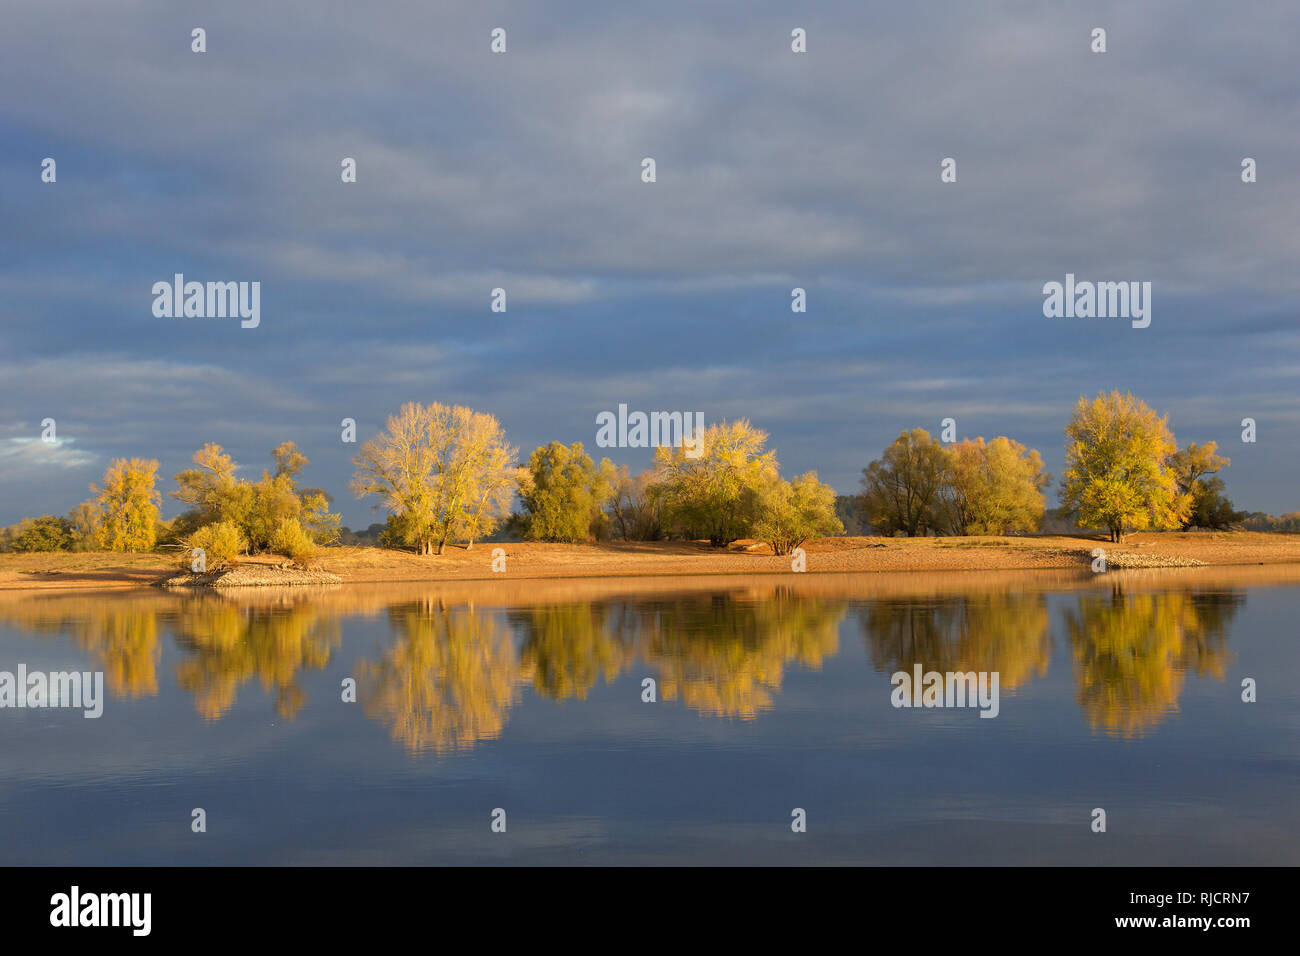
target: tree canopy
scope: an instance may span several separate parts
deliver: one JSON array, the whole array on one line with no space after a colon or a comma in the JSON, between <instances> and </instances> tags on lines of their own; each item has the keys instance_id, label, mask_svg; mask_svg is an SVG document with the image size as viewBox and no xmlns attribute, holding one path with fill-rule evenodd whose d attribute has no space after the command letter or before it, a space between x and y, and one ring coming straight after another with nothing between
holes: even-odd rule
<instances>
[{"instance_id":1,"label":"tree canopy","mask_svg":"<svg viewBox=\"0 0 1300 956\"><path fill-rule=\"evenodd\" d=\"M389 417L384 432L364 444L354 459L356 469L351 488L358 498L376 494L393 514L399 535L423 555L442 553L448 540L458 537L471 545L475 539L489 533L507 516L523 473L516 463L517 450L507 445L503 428L494 416L461 406L434 404L406 403L398 414Z\"/></svg>"},{"instance_id":2,"label":"tree canopy","mask_svg":"<svg viewBox=\"0 0 1300 956\"><path fill-rule=\"evenodd\" d=\"M1180 490L1175 472L1170 464L1177 447L1166 419L1131 394L1113 391L1090 400L1080 397L1066 431L1066 466L1061 493L1062 503L1076 513L1081 524L1108 529L1113 542L1122 541L1124 534L1134 530L1179 528L1186 515L1190 497Z\"/></svg>"},{"instance_id":3,"label":"tree canopy","mask_svg":"<svg viewBox=\"0 0 1300 956\"><path fill-rule=\"evenodd\" d=\"M756 537L769 543L776 555L786 555L812 538L841 533L844 527L836 514L834 488L819 481L815 472L809 472L790 481L777 478L766 482L759 493L758 511L753 533Z\"/></svg>"},{"instance_id":4,"label":"tree canopy","mask_svg":"<svg viewBox=\"0 0 1300 956\"><path fill-rule=\"evenodd\" d=\"M940 529L943 521L939 508L951 458L949 451L923 428L903 432L885 450L881 459L873 461L863 472L863 510L874 530L880 534L891 535L901 532L910 537Z\"/></svg>"},{"instance_id":5,"label":"tree canopy","mask_svg":"<svg viewBox=\"0 0 1300 956\"><path fill-rule=\"evenodd\" d=\"M524 508L522 524L524 537L530 540L566 542L581 542L600 536L606 517L602 507L613 498L617 473L607 458L596 464L580 442L569 445L554 441L536 449L530 457L527 473L520 487L520 498Z\"/></svg>"},{"instance_id":6,"label":"tree canopy","mask_svg":"<svg viewBox=\"0 0 1300 956\"><path fill-rule=\"evenodd\" d=\"M775 452L763 451L768 435L745 420L713 424L707 427L691 446L661 446L656 449L653 493L659 497L666 523L677 533L691 539L707 538L714 547L721 547L750 534L758 513L760 492L765 483L777 476L778 468Z\"/></svg>"}]
</instances>

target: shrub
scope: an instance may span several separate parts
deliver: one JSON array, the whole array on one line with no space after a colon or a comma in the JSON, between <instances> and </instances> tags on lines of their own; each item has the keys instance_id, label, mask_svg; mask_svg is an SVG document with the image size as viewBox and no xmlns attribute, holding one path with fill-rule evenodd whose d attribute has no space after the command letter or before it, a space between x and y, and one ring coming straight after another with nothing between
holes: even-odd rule
<instances>
[{"instance_id":1,"label":"shrub","mask_svg":"<svg viewBox=\"0 0 1300 956\"><path fill-rule=\"evenodd\" d=\"M402 515L390 514L377 536L377 542L380 547L394 549L404 549L413 545L413 538L408 526L409 522Z\"/></svg>"},{"instance_id":2,"label":"shrub","mask_svg":"<svg viewBox=\"0 0 1300 956\"><path fill-rule=\"evenodd\" d=\"M201 549L204 553L206 571L214 571L232 562L237 555L246 549L247 542L234 522L224 521L203 526L189 536L186 553L183 562L187 567L192 567L193 549Z\"/></svg>"},{"instance_id":3,"label":"shrub","mask_svg":"<svg viewBox=\"0 0 1300 956\"><path fill-rule=\"evenodd\" d=\"M288 557L295 565L306 567L317 555L317 547L311 536L296 519L287 518L280 521L270 539L270 550Z\"/></svg>"}]
</instances>

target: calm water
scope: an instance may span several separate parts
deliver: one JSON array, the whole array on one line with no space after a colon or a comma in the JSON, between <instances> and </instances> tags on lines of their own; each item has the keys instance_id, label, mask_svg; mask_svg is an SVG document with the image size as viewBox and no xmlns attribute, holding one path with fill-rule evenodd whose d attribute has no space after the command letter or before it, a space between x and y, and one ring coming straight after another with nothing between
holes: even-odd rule
<instances>
[{"instance_id":1,"label":"calm water","mask_svg":"<svg viewBox=\"0 0 1300 956\"><path fill-rule=\"evenodd\" d=\"M1300 863L1300 578L1193 574L1078 579L1063 575L777 577L678 581L529 582L184 596L149 591L91 596L0 595L0 670L103 670L108 693L102 718L89 721L76 709L0 710L0 863L19 864L539 863L1232 864ZM918 664L935 671L998 671L1000 715L981 720L978 710L893 708L890 675ZM1244 677L1258 680L1258 703L1241 702ZM1107 810L1107 833L1090 831L1092 808ZM194 807L207 811L207 833L190 832ZM791 833L792 809L807 811L807 833ZM506 810L507 832L491 832L493 809ZM643 679L655 679L658 702L642 702ZM344 679L355 678L357 702L342 701Z\"/></svg>"}]
</instances>

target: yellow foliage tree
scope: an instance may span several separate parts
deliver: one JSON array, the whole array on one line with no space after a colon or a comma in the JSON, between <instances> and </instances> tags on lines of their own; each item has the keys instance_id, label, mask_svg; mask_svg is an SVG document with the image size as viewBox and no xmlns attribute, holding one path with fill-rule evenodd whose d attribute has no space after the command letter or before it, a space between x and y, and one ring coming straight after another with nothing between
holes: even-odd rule
<instances>
[{"instance_id":1,"label":"yellow foliage tree","mask_svg":"<svg viewBox=\"0 0 1300 956\"><path fill-rule=\"evenodd\" d=\"M1062 503L1075 512L1081 525L1107 528L1113 542L1120 542L1128 531L1176 528L1182 524L1189 504L1189 496L1179 490L1176 474L1170 465L1177 448L1166 418L1130 394L1113 391L1090 401L1081 396L1066 430L1066 470L1061 495Z\"/></svg>"},{"instance_id":2,"label":"yellow foliage tree","mask_svg":"<svg viewBox=\"0 0 1300 956\"><path fill-rule=\"evenodd\" d=\"M358 467L350 487L359 498L375 493L395 515L401 535L423 555L441 554L448 540L457 535L469 543L489 533L506 517L522 472L516 464L517 450L507 445L503 428L494 416L461 406L449 406L434 402L427 406L408 402L399 413L388 418L385 431L362 446L353 463Z\"/></svg>"},{"instance_id":3,"label":"yellow foliage tree","mask_svg":"<svg viewBox=\"0 0 1300 956\"><path fill-rule=\"evenodd\" d=\"M759 513L759 497L763 486L779 474L775 452L763 450L768 435L745 420L710 425L688 445L657 447L655 456L654 494L662 506L665 520L678 533L690 538L707 538L713 546L720 547L749 534Z\"/></svg>"},{"instance_id":4,"label":"yellow foliage tree","mask_svg":"<svg viewBox=\"0 0 1300 956\"><path fill-rule=\"evenodd\" d=\"M300 488L297 483L298 473L311 462L288 440L271 451L276 467L274 473L264 470L260 480L253 482L237 479L235 461L218 445L209 442L193 456L194 467L174 476L179 488L171 495L193 507L179 519L181 531L189 531L215 523L228 522L237 527L251 553L271 549L271 539L285 521L294 521L318 544L328 544L337 538L340 516L329 511L330 501L326 493L318 489Z\"/></svg>"},{"instance_id":5,"label":"yellow foliage tree","mask_svg":"<svg viewBox=\"0 0 1300 956\"><path fill-rule=\"evenodd\" d=\"M983 437L960 442L951 448L950 469L945 493L949 504L951 532L955 534L1000 535L1012 532L1037 530L1045 511L1045 501L1042 491L1050 481L1038 452L1004 436L1000 436L986 443Z\"/></svg>"},{"instance_id":6,"label":"yellow foliage tree","mask_svg":"<svg viewBox=\"0 0 1300 956\"><path fill-rule=\"evenodd\" d=\"M155 487L156 475L159 464L157 460L132 459L113 459L104 475L102 489L91 484L91 491L96 494L99 508L98 543L106 551L148 551L154 547L160 513L159 504L162 497Z\"/></svg>"},{"instance_id":7,"label":"yellow foliage tree","mask_svg":"<svg viewBox=\"0 0 1300 956\"><path fill-rule=\"evenodd\" d=\"M816 472L809 472L790 481L776 479L764 485L760 492L758 513L753 532L756 538L769 542L776 555L786 555L809 539L842 532L844 527L835 512L835 493L833 487L819 482Z\"/></svg>"}]
</instances>

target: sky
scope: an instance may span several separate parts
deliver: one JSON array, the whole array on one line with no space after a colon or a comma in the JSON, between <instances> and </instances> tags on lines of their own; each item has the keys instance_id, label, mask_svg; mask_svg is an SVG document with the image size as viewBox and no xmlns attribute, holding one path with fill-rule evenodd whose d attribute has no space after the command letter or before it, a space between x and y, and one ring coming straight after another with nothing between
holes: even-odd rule
<instances>
[{"instance_id":1,"label":"sky","mask_svg":"<svg viewBox=\"0 0 1300 956\"><path fill-rule=\"evenodd\" d=\"M549 440L575 441L637 470L651 461L648 449L596 449L597 414L618 409L700 412L708 422L746 418L767 432L786 476L814 470L842 494L857 493L862 469L902 430L956 419L958 437L1007 435L1039 450L1054 476L1063 471L1063 429L1079 396L1130 390L1167 416L1180 443L1215 441L1233 464L1222 476L1237 507L1279 513L1300 508L1300 329L1297 324L1300 181L1300 6L1293 3L803 2L326 2L47 2L7 6L0 38L0 523L70 509L115 457L158 458L164 493L203 443L218 442L256 479L280 441L294 440L311 461L303 482L330 490L347 526L362 527L384 516L346 490L357 445L341 441L341 420L352 417L364 442L406 401L457 403L497 415L522 457ZM261 282L261 322L154 316L152 285L178 273L188 280ZM1043 285L1077 279L1152 283L1151 326L1139 329L1123 318L1045 318ZM357 182L341 182L342 158L357 160ZM1257 182L1242 183L1242 158L1256 160ZM794 287L806 289L807 312L791 312ZM793 29L806 30L807 53L791 52ZM193 28L206 29L206 53L191 51ZM56 182L41 182L43 158L56 159ZM956 182L940 182L943 159L956 160ZM1240 440L1245 417L1257 421L1257 442ZM507 311L489 309L496 287L507 290ZM496 27L506 30L506 53L489 49ZM643 158L656 160L656 182L642 182ZM54 419L57 442L40 441L43 420ZM1097 27L1106 30L1106 53L1091 51Z\"/></svg>"}]
</instances>

